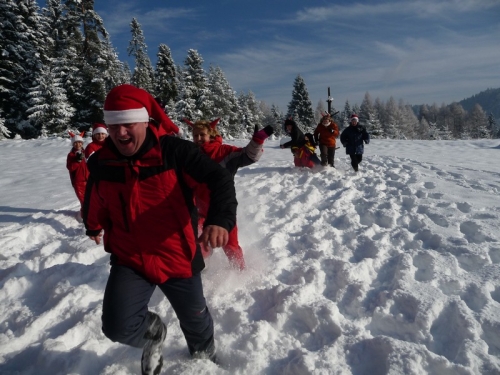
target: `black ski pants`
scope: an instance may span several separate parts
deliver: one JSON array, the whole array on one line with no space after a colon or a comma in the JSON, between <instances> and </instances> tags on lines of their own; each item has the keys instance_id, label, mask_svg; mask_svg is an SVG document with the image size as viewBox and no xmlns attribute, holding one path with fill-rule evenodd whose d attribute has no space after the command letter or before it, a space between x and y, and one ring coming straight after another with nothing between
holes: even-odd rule
<instances>
[{"instance_id":1,"label":"black ski pants","mask_svg":"<svg viewBox=\"0 0 500 375\"><path fill-rule=\"evenodd\" d=\"M357 173L358 170L358 165L361 163L362 159L362 154L349 154L349 155L351 159L351 164L353 168Z\"/></svg>"},{"instance_id":2,"label":"black ski pants","mask_svg":"<svg viewBox=\"0 0 500 375\"><path fill-rule=\"evenodd\" d=\"M321 144L319 146L321 161L321 165L326 166L327 164L333 167L334 165L335 147L329 147L325 145Z\"/></svg>"},{"instance_id":3,"label":"black ski pants","mask_svg":"<svg viewBox=\"0 0 500 375\"><path fill-rule=\"evenodd\" d=\"M210 354L215 351L213 322L204 297L201 277L199 273L189 278L173 278L160 285L153 284L138 272L128 267L117 265L112 265L104 294L102 318L102 329L105 335L111 340L135 347L142 348L147 341L144 336L149 327L149 318L147 320L148 304L157 285L169 301L179 320L181 328L186 340L190 354L197 352L206 352Z\"/></svg>"}]
</instances>

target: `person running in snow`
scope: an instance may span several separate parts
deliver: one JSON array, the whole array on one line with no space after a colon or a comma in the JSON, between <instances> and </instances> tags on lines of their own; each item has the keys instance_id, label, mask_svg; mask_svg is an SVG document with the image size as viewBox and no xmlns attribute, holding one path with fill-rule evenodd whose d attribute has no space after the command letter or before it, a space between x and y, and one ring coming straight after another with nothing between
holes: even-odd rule
<instances>
[{"instance_id":1,"label":"person running in snow","mask_svg":"<svg viewBox=\"0 0 500 375\"><path fill-rule=\"evenodd\" d=\"M314 140L313 134L307 132L304 136L304 145L298 149L297 156L300 165L297 166L312 168L315 166L320 164L320 160L316 154L316 144Z\"/></svg>"},{"instance_id":2,"label":"person running in snow","mask_svg":"<svg viewBox=\"0 0 500 375\"><path fill-rule=\"evenodd\" d=\"M104 120L108 127L109 136L102 147L89 158L88 166L90 173L84 205L83 216L87 235L99 245L103 241L105 251L111 253L111 268L104 294L102 312L102 331L110 340L143 349L141 362L142 374L159 374L163 363L162 348L167 328L158 315L148 310L148 304L155 288L159 287L170 303L178 319L192 358L205 358L216 362L213 321L204 297L201 273L205 265L198 241L212 248L226 246L229 233L235 225L237 203L233 179L228 171L210 159L193 143L174 136L179 130L147 91L127 84L114 87L108 94L104 103ZM203 231L198 239L197 210L194 204L194 192L199 184L206 184L210 192L210 202Z\"/></svg>"},{"instance_id":3,"label":"person running in snow","mask_svg":"<svg viewBox=\"0 0 500 375\"><path fill-rule=\"evenodd\" d=\"M328 165L334 168L334 160L336 145L336 139L339 135L339 130L337 125L332 119L329 113L325 112L321 120L317 126L314 132L314 139L316 143L319 143L320 154L321 160L321 165L325 166Z\"/></svg>"},{"instance_id":4,"label":"person running in snow","mask_svg":"<svg viewBox=\"0 0 500 375\"><path fill-rule=\"evenodd\" d=\"M192 129L193 142L199 146L204 153L229 171L233 178L239 168L255 163L259 160L263 152L263 143L274 131L273 126L268 126L261 130L256 130L250 142L244 148L223 144L223 140L216 127L220 119L212 121L204 120L199 120L194 123L187 119L183 119ZM239 270L243 270L245 267L243 252L238 240L238 230L236 225L229 233L228 243L223 248L223 250L229 260L230 264ZM199 215L199 227L203 227L207 214L207 210L209 206L209 192L203 185L198 191L196 195L196 203ZM211 249L202 246L202 252L205 258L211 255Z\"/></svg>"},{"instance_id":5,"label":"person running in snow","mask_svg":"<svg viewBox=\"0 0 500 375\"><path fill-rule=\"evenodd\" d=\"M83 133L79 134L81 135L70 133L71 136L72 148L67 157L67 161L66 166L69 172L71 183L82 208L83 207L86 186L89 174L86 163L83 150ZM82 213L80 208L80 217Z\"/></svg>"},{"instance_id":6,"label":"person running in snow","mask_svg":"<svg viewBox=\"0 0 500 375\"><path fill-rule=\"evenodd\" d=\"M358 172L358 165L361 163L364 150L364 143L369 144L370 140L369 134L363 126L358 124L360 120L356 114L352 114L350 126L343 130L341 134L340 139L342 144L346 149L346 153L350 156L351 160L351 164L355 172Z\"/></svg>"},{"instance_id":7,"label":"person running in snow","mask_svg":"<svg viewBox=\"0 0 500 375\"><path fill-rule=\"evenodd\" d=\"M92 142L87 145L85 149L85 158L88 159L92 154L103 146L105 140L108 135L107 128L105 124L98 123L94 123L92 127Z\"/></svg>"},{"instance_id":8,"label":"person running in snow","mask_svg":"<svg viewBox=\"0 0 500 375\"><path fill-rule=\"evenodd\" d=\"M297 125L293 119L290 118L285 120L284 127L285 127L285 131L291 138L291 140L279 146L283 149L286 148L290 148L292 153L294 156L294 166L301 166L300 158L299 160L298 155L298 151L304 144L304 135Z\"/></svg>"}]
</instances>

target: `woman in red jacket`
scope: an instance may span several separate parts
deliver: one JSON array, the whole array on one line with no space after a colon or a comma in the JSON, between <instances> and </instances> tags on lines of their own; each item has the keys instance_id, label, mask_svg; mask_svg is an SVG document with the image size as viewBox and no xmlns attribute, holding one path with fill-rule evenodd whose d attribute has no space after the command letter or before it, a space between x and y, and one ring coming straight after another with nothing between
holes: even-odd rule
<instances>
[{"instance_id":1,"label":"woman in red jacket","mask_svg":"<svg viewBox=\"0 0 500 375\"><path fill-rule=\"evenodd\" d=\"M67 157L67 168L69 171L71 183L77 196L82 208L84 199L86 186L89 174L86 163L83 150L83 139L81 135L74 135L72 138L72 148ZM81 209L80 212L81 215Z\"/></svg>"},{"instance_id":2,"label":"woman in red jacket","mask_svg":"<svg viewBox=\"0 0 500 375\"><path fill-rule=\"evenodd\" d=\"M108 135L108 133L106 125L99 123L94 123L92 127L92 142L86 146L85 151L85 156L86 160L96 151L100 149L104 144L105 140Z\"/></svg>"},{"instance_id":3,"label":"woman in red jacket","mask_svg":"<svg viewBox=\"0 0 500 375\"><path fill-rule=\"evenodd\" d=\"M216 128L219 118L211 122L204 120L197 121L193 124L190 120L184 119L187 124L192 127L193 142L200 146L201 150L212 159L228 170L233 177L239 168L249 165L258 161L263 151L263 143L274 131L271 125L259 131L256 131L248 145L242 148L222 143L222 138ZM243 251L239 244L237 225L229 232L229 237L227 245L223 246L223 250L231 263L236 269L243 270L245 266ZM196 194L196 205L198 209L199 217L199 229L203 227L210 201L209 196L209 191L205 186L201 185ZM211 249L202 248L202 252L205 258L211 255Z\"/></svg>"},{"instance_id":4,"label":"woman in red jacket","mask_svg":"<svg viewBox=\"0 0 500 375\"><path fill-rule=\"evenodd\" d=\"M322 119L315 129L314 134L315 142L319 144L321 163L321 165L326 166L327 164L334 168L334 158L336 146L336 139L339 135L339 130L337 125L331 118L330 114L325 113L322 118Z\"/></svg>"}]
</instances>

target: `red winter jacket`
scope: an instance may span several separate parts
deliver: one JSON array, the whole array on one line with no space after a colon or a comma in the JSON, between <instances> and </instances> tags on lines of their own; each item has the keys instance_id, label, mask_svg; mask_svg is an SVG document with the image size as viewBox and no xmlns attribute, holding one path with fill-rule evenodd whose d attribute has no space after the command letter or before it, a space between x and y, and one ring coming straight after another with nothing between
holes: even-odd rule
<instances>
[{"instance_id":1,"label":"red winter jacket","mask_svg":"<svg viewBox=\"0 0 500 375\"><path fill-rule=\"evenodd\" d=\"M74 188L78 184L86 183L88 178L89 173L86 165L85 158L81 159L77 151L73 147L67 156L67 168L69 171L71 183Z\"/></svg>"},{"instance_id":2,"label":"red winter jacket","mask_svg":"<svg viewBox=\"0 0 500 375\"><path fill-rule=\"evenodd\" d=\"M321 123L318 124L314 132L314 138L316 142L322 145L329 147L336 147L336 139L339 135L339 130L337 125L335 122L331 121L329 125L325 126Z\"/></svg>"},{"instance_id":3,"label":"red winter jacket","mask_svg":"<svg viewBox=\"0 0 500 375\"><path fill-rule=\"evenodd\" d=\"M162 134L161 130L150 124L145 142L137 154L130 158L125 158L118 152L110 138L106 139L105 145L88 160L90 173L83 213L88 236L95 236L104 228L104 249L112 254L112 261L136 269L154 283L162 283L171 278L187 278L200 271L205 267L197 241L197 210L194 204L193 191L199 183L206 183L211 191L211 204L207 214L206 225L218 225L230 231L235 225L237 204L233 180L228 172L202 154L197 146L190 142Z\"/></svg>"},{"instance_id":4,"label":"red winter jacket","mask_svg":"<svg viewBox=\"0 0 500 375\"><path fill-rule=\"evenodd\" d=\"M85 151L85 158L88 160L89 157L96 151L103 147L105 141L98 141L94 140L86 146Z\"/></svg>"}]
</instances>

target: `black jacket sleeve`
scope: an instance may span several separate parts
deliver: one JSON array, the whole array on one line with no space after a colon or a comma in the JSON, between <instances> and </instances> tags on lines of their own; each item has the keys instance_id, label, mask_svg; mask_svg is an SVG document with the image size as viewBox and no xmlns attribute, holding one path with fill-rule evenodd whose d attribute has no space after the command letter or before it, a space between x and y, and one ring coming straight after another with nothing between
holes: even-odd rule
<instances>
[{"instance_id":1,"label":"black jacket sleeve","mask_svg":"<svg viewBox=\"0 0 500 375\"><path fill-rule=\"evenodd\" d=\"M210 191L210 205L204 225L218 225L230 231L236 225L236 219L237 201L233 178L227 170L201 152L198 146L191 142L172 137L165 137L162 146L162 151L166 157L171 158L178 172L185 173L199 183L205 183ZM178 173L179 179L182 180L182 176Z\"/></svg>"}]
</instances>

